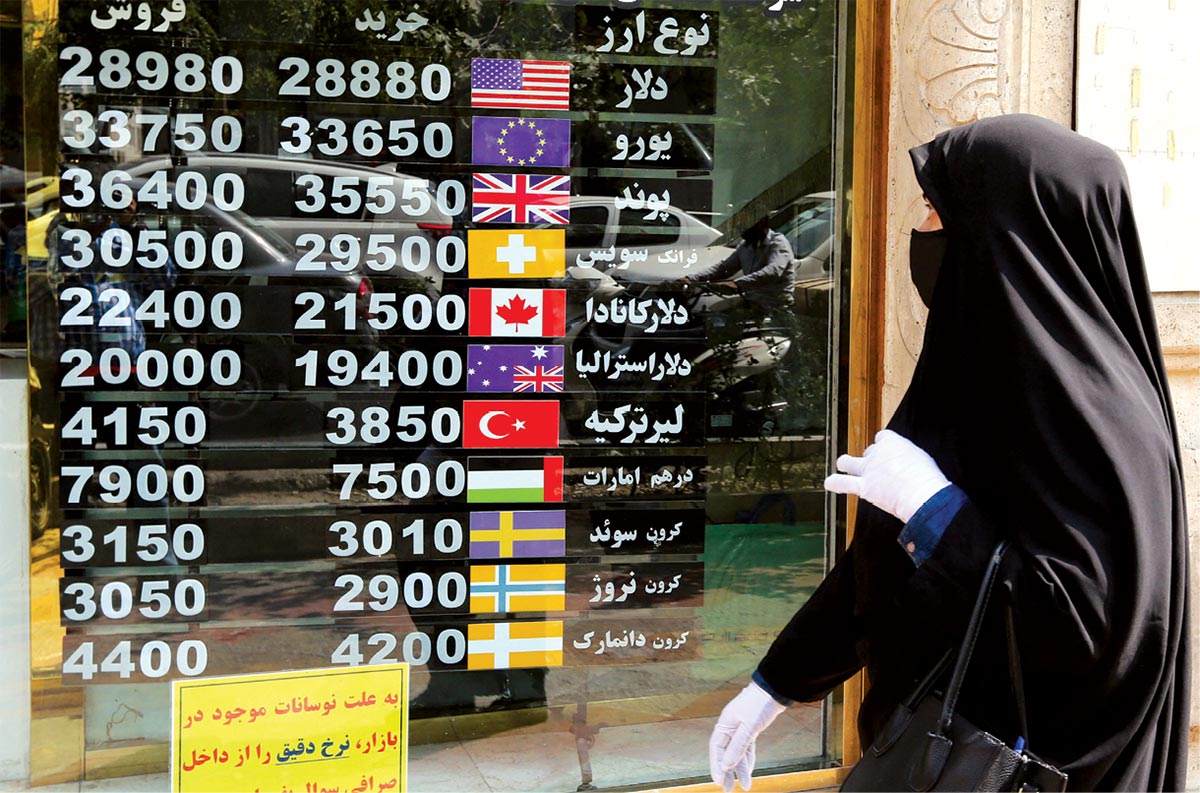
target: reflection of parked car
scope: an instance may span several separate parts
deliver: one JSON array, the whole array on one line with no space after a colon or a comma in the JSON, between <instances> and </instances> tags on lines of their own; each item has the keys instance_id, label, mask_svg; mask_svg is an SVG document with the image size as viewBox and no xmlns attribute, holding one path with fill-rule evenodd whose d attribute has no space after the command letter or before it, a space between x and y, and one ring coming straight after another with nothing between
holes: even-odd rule
<instances>
[{"instance_id":1,"label":"reflection of parked car","mask_svg":"<svg viewBox=\"0 0 1200 793\"><path fill-rule=\"evenodd\" d=\"M824 317L828 311L828 300L832 285L832 253L835 242L836 192L821 192L804 195L773 213L770 221L772 228L785 236L793 249L796 272L795 304L798 313Z\"/></svg>"},{"instance_id":2,"label":"reflection of parked car","mask_svg":"<svg viewBox=\"0 0 1200 793\"><path fill-rule=\"evenodd\" d=\"M796 276L798 281L829 276L830 261L833 243L836 193L822 192L803 196L773 213L770 222L772 228L786 237L792 248L796 263Z\"/></svg>"},{"instance_id":3,"label":"reflection of parked car","mask_svg":"<svg viewBox=\"0 0 1200 793\"><path fill-rule=\"evenodd\" d=\"M285 391L295 376L294 346L333 341L363 354L378 351L378 334L365 320L373 285L363 274L325 268L298 272L298 251L285 239L243 212L222 210L208 201L188 214L158 213L142 204L136 219L146 236L137 243L137 256L152 256L155 245L171 255L177 274L173 293L188 289L207 297L223 290L237 297L241 309L235 326L223 330L207 321L182 327L173 313L164 310L166 321L144 327L149 346L196 342L227 343L241 350L242 366L236 395L209 403L210 419L230 421L254 417L257 394ZM54 233L73 241L67 249L57 244L60 255L74 256L78 239L94 250L107 222L82 224L78 215L47 212L30 222L29 251L40 260L41 273L53 276L37 280L46 297L38 311L57 311L59 296L52 284L69 284L72 270L51 259L47 236ZM223 269L214 259L214 249L229 250L213 243L220 235L237 235L239 254L235 268ZM359 319L349 331L333 326L333 306L350 298ZM324 305L319 333L296 327L296 318L319 302ZM31 347L53 360L59 356L52 339L36 339ZM118 289L122 279L137 278L138 266L127 264L112 271ZM87 272L102 278L103 269L97 261ZM57 189L44 203L58 207ZM144 183L139 179L129 184L135 193ZM296 298L302 291L314 296L306 302ZM71 231L78 226L87 234L80 239ZM181 254L191 257L189 261L179 260Z\"/></svg>"},{"instance_id":4,"label":"reflection of parked car","mask_svg":"<svg viewBox=\"0 0 1200 793\"><path fill-rule=\"evenodd\" d=\"M4 237L8 230L23 221L23 207L27 190L32 190L34 187L27 187L26 173L16 168L0 162L0 238Z\"/></svg>"},{"instance_id":5,"label":"reflection of parked car","mask_svg":"<svg viewBox=\"0 0 1200 793\"><path fill-rule=\"evenodd\" d=\"M658 218L648 221L646 208L619 207L617 198L596 196L572 196L570 200L571 223L566 228L566 262L568 266L593 266L616 277L637 281L657 281L677 278L711 263L716 255L709 247L720 237L720 232L674 206L662 207ZM549 224L540 228L556 228Z\"/></svg>"},{"instance_id":6,"label":"reflection of parked car","mask_svg":"<svg viewBox=\"0 0 1200 793\"><path fill-rule=\"evenodd\" d=\"M294 331L295 297L300 290L321 294L329 304L353 294L361 310L372 291L370 281L358 274L332 271L296 274L297 253L289 243L243 213L222 211L209 202L187 215L139 213L136 222L147 232L166 233L147 237L153 245L163 245L173 258L184 247L196 255L188 262L174 261L178 277L163 306L174 305L169 297L188 289L206 297L226 291L240 298L241 317L236 326L224 331L202 323L197 327L180 327L177 315L163 308L152 313L166 317L159 328L149 316L142 320L148 348L209 343L238 350L241 366L235 392L205 394L206 418L214 435L226 439L226 446L313 443L323 438L324 411L309 400L294 401L309 413L288 423L272 420L281 413L273 404L295 374L295 345L313 343ZM63 337L32 338L31 413L30 459L32 522L35 538L53 523L58 497L59 430L56 423L61 406L54 384ZM40 187L38 215L29 222L27 250L33 274L29 284L42 298L30 303L38 318L70 307L61 301L62 289L82 282L69 280L73 271L54 255L79 257L78 247L66 239L83 240L94 252L100 223L82 224L78 215L61 213L56 180ZM225 271L213 265L209 242L222 231L239 237L241 253L237 267ZM338 346L367 355L377 351L376 333L361 321L354 332L335 336ZM116 289L139 272L137 265L125 264L110 283ZM98 261L82 271L109 284ZM177 244L184 233L205 243L182 246ZM89 312L76 313L96 320L102 312L96 303ZM151 244L137 247L138 254L151 254ZM153 392L143 391L137 397L153 400ZM34 322L34 328L46 328L48 323ZM289 415L294 418L302 415L294 409Z\"/></svg>"},{"instance_id":7,"label":"reflection of parked car","mask_svg":"<svg viewBox=\"0 0 1200 793\"><path fill-rule=\"evenodd\" d=\"M342 163L256 155L204 154L187 156L186 164L174 165L169 158L147 158L125 169L135 176L145 176L155 171L168 171L168 181L175 181L180 172L193 171L206 175L210 184L217 174L236 174L246 189L243 211L297 247L301 255L312 253L318 261L344 257L348 236L357 241L358 260L368 257L379 259L374 246L386 247L395 253L396 261L413 263L412 268L397 264L388 271L374 274L428 279L434 287L441 287L442 273L433 257L437 241L452 232L452 217L440 210L425 178ZM411 237L421 237L425 243L405 243ZM372 210L373 206L386 209L380 213Z\"/></svg>"},{"instance_id":8,"label":"reflection of parked car","mask_svg":"<svg viewBox=\"0 0 1200 793\"><path fill-rule=\"evenodd\" d=\"M330 317L324 336L296 329L298 294L304 292L322 297L327 307L351 297L359 318L363 318L372 292L371 282L361 274L334 271L296 272L297 252L290 243L242 212L220 210L209 201L188 214L139 212L136 221L149 244L135 246L138 255L153 257L152 246L163 245L170 254L178 277L159 307L142 319L147 348L171 349L178 345L235 349L241 364L237 384L229 391L201 394L210 435L226 448L320 444L323 440L325 412L321 404L309 398L288 399L285 393L296 378L296 352L327 342L367 359L378 351L376 332L364 321L355 322L353 331L339 331ZM31 349L43 351L36 364L42 368L31 376L32 393L31 478L35 536L52 523L58 483L56 468L60 432L54 423L62 406L52 385L63 339L37 339ZM61 287L72 287L69 269L52 255L78 256L78 247L64 240L82 238L94 250L97 233L107 226L108 216L80 217L55 210L30 221L32 252L43 257L30 286L45 296L34 308L42 314L60 310ZM203 316L195 307L223 291L237 298L241 317L230 327L222 328L203 320L181 323L175 299L185 290L203 297L184 304L183 312ZM225 271L213 260L211 240L219 234L235 234L241 243L237 266ZM98 261L82 271L117 289L143 271L131 262L116 270L111 282ZM339 397L353 406L371 397L352 394ZM96 319L102 313L98 302L80 316ZM154 391L139 392L135 397L154 401ZM185 262L176 257L185 249L193 258ZM45 204L59 205L57 191ZM193 242L179 243L185 233ZM141 180L130 184L136 192Z\"/></svg>"},{"instance_id":9,"label":"reflection of parked car","mask_svg":"<svg viewBox=\"0 0 1200 793\"><path fill-rule=\"evenodd\" d=\"M834 222L836 194L832 192L806 194L770 214L770 227L786 237L793 251L796 280L796 305L801 313L824 310L824 298L831 285L831 257L835 234ZM713 244L720 233L674 207L669 207L672 224L678 219L679 225L694 224L710 231L714 235L699 252L695 262L690 264L685 260L667 260L651 255L644 263L633 263L626 269L608 271L617 279L648 283L682 278L728 257L738 239L723 245ZM568 246L571 238L568 231Z\"/></svg>"},{"instance_id":10,"label":"reflection of parked car","mask_svg":"<svg viewBox=\"0 0 1200 793\"><path fill-rule=\"evenodd\" d=\"M182 270L175 289L197 288L205 292L228 289L239 295L242 305L242 321L231 332L231 340L236 339L250 358L243 363L239 392L284 391L294 374L294 356L290 345L333 341L365 351L377 349L378 335L365 320L356 322L354 330L332 335L310 335L294 328L295 318L314 303L297 301L300 292L320 294L327 310L321 316L333 316L332 305L352 294L360 320L364 318L368 299L374 289L370 280L358 272L342 273L329 268L311 272L297 272L298 252L289 242L265 225L241 212L224 211L207 202L199 211L186 215L140 215L141 220L149 230L165 229L170 250L181 233L195 230L208 240L221 231L234 231L242 241L243 251L240 267L229 271L216 270L209 261L194 273ZM233 400L216 408L217 415L231 419L252 413L252 403ZM326 323L326 331L335 331L330 321Z\"/></svg>"},{"instance_id":11,"label":"reflection of parked car","mask_svg":"<svg viewBox=\"0 0 1200 793\"><path fill-rule=\"evenodd\" d=\"M46 248L46 232L56 218L59 210L58 176L33 178L24 184L24 194L18 194L18 203L9 216L16 221L10 226L1 223L3 243L0 247L0 259L3 263L3 301L0 307L4 341L23 343L26 339L26 325L28 302L26 275L29 261L33 259L45 260L48 255Z\"/></svg>"}]
</instances>

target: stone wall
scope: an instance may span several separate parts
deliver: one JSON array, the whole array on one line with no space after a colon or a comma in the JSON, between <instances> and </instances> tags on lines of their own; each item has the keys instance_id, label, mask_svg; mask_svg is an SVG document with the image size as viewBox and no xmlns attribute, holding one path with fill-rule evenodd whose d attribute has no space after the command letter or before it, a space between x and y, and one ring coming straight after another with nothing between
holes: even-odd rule
<instances>
[{"instance_id":1,"label":"stone wall","mask_svg":"<svg viewBox=\"0 0 1200 793\"><path fill-rule=\"evenodd\" d=\"M1191 565L1190 590L1192 607L1190 633L1192 645L1192 690L1188 764L1188 790L1200 789L1200 293L1156 293L1155 301L1158 324L1175 412L1183 461L1183 469L1188 511Z\"/></svg>"},{"instance_id":2,"label":"stone wall","mask_svg":"<svg viewBox=\"0 0 1200 793\"><path fill-rule=\"evenodd\" d=\"M910 283L907 264L909 231L925 214L907 150L954 126L1000 113L1021 112L1039 114L1069 126L1072 119L1074 52L1074 0L896 0L893 17L889 189L884 396L884 416L889 416L906 388L922 340L926 311Z\"/></svg>"}]
</instances>

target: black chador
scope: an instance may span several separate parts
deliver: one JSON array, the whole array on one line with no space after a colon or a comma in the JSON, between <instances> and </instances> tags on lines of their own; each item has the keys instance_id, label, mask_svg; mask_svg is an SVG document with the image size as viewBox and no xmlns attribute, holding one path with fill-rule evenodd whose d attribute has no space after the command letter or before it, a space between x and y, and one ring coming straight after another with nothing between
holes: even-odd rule
<instances>
[{"instance_id":1,"label":"black chador","mask_svg":"<svg viewBox=\"0 0 1200 793\"><path fill-rule=\"evenodd\" d=\"M759 669L776 693L799 700L813 701L865 665L870 687L859 714L863 746L945 650L959 640L990 552L999 537L1010 538L998 590L1013 611L1023 670L1030 749L1068 773L1072 790L1182 790L1188 725L1187 540L1179 448L1153 309L1123 166L1112 150L1041 118L1006 115L957 128L911 151L918 182L946 227L947 251L933 291L924 344L911 384L888 426L931 454L947 477L969 496L928 560L917 567L897 542L901 522L861 500L852 545L817 591L784 629ZM1012 743L1018 730L1011 688L1002 609L993 608L959 703L964 717Z\"/></svg>"}]
</instances>

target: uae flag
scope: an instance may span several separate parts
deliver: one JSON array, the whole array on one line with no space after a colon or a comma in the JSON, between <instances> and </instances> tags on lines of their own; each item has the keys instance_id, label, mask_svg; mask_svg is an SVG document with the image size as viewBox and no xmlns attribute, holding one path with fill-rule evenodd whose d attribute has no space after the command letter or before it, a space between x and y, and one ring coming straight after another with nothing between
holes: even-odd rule
<instances>
[{"instance_id":1,"label":"uae flag","mask_svg":"<svg viewBox=\"0 0 1200 793\"><path fill-rule=\"evenodd\" d=\"M464 448L557 448L559 444L559 402L547 400L468 400L463 403L463 423L462 440Z\"/></svg>"},{"instance_id":2,"label":"uae flag","mask_svg":"<svg viewBox=\"0 0 1200 793\"><path fill-rule=\"evenodd\" d=\"M551 667L563 666L563 621L545 622L511 622L472 624L467 626L468 670Z\"/></svg>"},{"instance_id":3,"label":"uae flag","mask_svg":"<svg viewBox=\"0 0 1200 793\"><path fill-rule=\"evenodd\" d=\"M469 292L468 327L469 335L479 337L561 337L565 335L566 291L562 289L496 288L492 289L472 288Z\"/></svg>"},{"instance_id":4,"label":"uae flag","mask_svg":"<svg viewBox=\"0 0 1200 793\"><path fill-rule=\"evenodd\" d=\"M563 498L563 456L531 457L506 457L468 457L467 488L467 503L493 503L497 502L530 503L561 502Z\"/></svg>"},{"instance_id":5,"label":"uae flag","mask_svg":"<svg viewBox=\"0 0 1200 793\"><path fill-rule=\"evenodd\" d=\"M471 512L469 527L469 551L471 559L519 558L566 556L565 540L566 510L544 510L540 511L505 511Z\"/></svg>"}]
</instances>

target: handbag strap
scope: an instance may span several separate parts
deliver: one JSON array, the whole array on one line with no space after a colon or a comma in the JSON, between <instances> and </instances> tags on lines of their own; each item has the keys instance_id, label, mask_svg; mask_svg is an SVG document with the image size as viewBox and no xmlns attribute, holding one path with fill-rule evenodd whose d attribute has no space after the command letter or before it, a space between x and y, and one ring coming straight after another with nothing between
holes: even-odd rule
<instances>
[{"instance_id":1,"label":"handbag strap","mask_svg":"<svg viewBox=\"0 0 1200 793\"><path fill-rule=\"evenodd\" d=\"M949 735L955 709L966 671L971 659L1003 555L1007 548L1007 541L1001 540L994 549L977 596L964 638L958 654L944 700L940 719L935 729L938 736L945 738Z\"/></svg>"},{"instance_id":2,"label":"handbag strap","mask_svg":"<svg viewBox=\"0 0 1200 793\"><path fill-rule=\"evenodd\" d=\"M1015 618L1011 601L1006 608L1006 629L1008 641L1008 649L1009 663L1014 699L1017 710L1019 733L1025 740L1025 747L1029 746L1030 738L1024 692L1023 677L1019 651L1016 639Z\"/></svg>"},{"instance_id":3,"label":"handbag strap","mask_svg":"<svg viewBox=\"0 0 1200 793\"><path fill-rule=\"evenodd\" d=\"M950 666L955 657L955 647L949 647L944 653L917 687L912 691L903 704L909 711L914 711L920 702L929 692Z\"/></svg>"}]
</instances>

